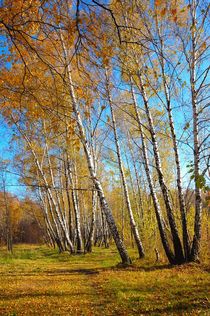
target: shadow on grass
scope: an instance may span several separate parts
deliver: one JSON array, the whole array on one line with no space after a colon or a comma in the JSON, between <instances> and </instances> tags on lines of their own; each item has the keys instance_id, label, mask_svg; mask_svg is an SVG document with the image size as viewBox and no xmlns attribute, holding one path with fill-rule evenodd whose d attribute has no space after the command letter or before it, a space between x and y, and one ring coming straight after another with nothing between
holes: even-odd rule
<instances>
[{"instance_id":1,"label":"shadow on grass","mask_svg":"<svg viewBox=\"0 0 210 316\"><path fill-rule=\"evenodd\" d=\"M46 293L47 292L41 293L26 293L8 294L1 294L0 301L10 301L17 300L25 298L30 299L30 298L34 298L47 297L45 298L52 297L71 297L73 298L78 297L83 295L86 296L93 296L93 293L88 293L85 291L81 291L77 293L76 292L72 293L64 293L61 291L62 292Z\"/></svg>"},{"instance_id":2,"label":"shadow on grass","mask_svg":"<svg viewBox=\"0 0 210 316\"><path fill-rule=\"evenodd\" d=\"M51 276L68 275L97 275L101 272L112 271L116 272L118 271L122 273L123 272L127 273L128 271L131 272L148 272L152 271L170 269L174 267L175 266L167 265L145 266L140 266L132 265L126 266L119 264L107 267L85 268L75 268L77 269L72 268L62 269L56 268L52 270L45 269L41 271L38 267L35 270L28 273L15 271L5 272L7 273L2 273L2 276L10 276L14 275L18 276L34 276L38 275L42 276L47 275Z\"/></svg>"},{"instance_id":3,"label":"shadow on grass","mask_svg":"<svg viewBox=\"0 0 210 316\"><path fill-rule=\"evenodd\" d=\"M171 269L175 267L175 266L168 264L163 264L165 265L161 265L147 266L141 267L138 269L146 272L149 272L158 270L162 270Z\"/></svg>"},{"instance_id":4,"label":"shadow on grass","mask_svg":"<svg viewBox=\"0 0 210 316\"><path fill-rule=\"evenodd\" d=\"M186 315L182 313L191 312L196 309L196 310L200 308L202 309L202 314L200 315L209 315L208 312L210 307L208 301L206 300L207 301L197 302L180 302L176 304L173 304L169 306L161 308L155 308L149 311L141 311L146 315L163 315L161 314L168 315L174 314L181 315ZM205 309L207 313L203 314ZM194 314L197 315L197 314L198 313Z\"/></svg>"},{"instance_id":5,"label":"shadow on grass","mask_svg":"<svg viewBox=\"0 0 210 316\"><path fill-rule=\"evenodd\" d=\"M59 269L57 270L51 270L47 271L46 270L47 274L53 275L57 275L74 274L91 275L94 275L99 274L99 270L101 269Z\"/></svg>"},{"instance_id":6,"label":"shadow on grass","mask_svg":"<svg viewBox=\"0 0 210 316\"><path fill-rule=\"evenodd\" d=\"M12 271L8 273L3 273L0 275L5 276L13 276L13 275L22 277L33 276L38 276L36 275L43 276L47 276L72 275L79 275L77 274L84 275L97 275L99 274L101 270L108 270L110 269L103 268L99 269L101 268L89 269L89 268L87 269L57 269L41 271L37 270L34 271L29 273L21 272L17 272L17 271L13 273L13 271Z\"/></svg>"}]
</instances>

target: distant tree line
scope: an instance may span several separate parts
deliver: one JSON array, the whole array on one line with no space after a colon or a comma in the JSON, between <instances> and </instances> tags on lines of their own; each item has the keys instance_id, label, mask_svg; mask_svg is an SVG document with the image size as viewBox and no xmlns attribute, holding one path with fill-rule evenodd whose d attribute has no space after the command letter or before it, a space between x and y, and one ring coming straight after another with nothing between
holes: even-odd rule
<instances>
[{"instance_id":1,"label":"distant tree line","mask_svg":"<svg viewBox=\"0 0 210 316\"><path fill-rule=\"evenodd\" d=\"M44 237L43 230L38 221L38 217L40 216L40 209L38 205L27 198L21 201L16 197L8 193L4 194L3 192L0 192L0 245L6 245L9 251L12 251L13 247L13 244L22 243L31 243L31 244L44 242Z\"/></svg>"}]
</instances>

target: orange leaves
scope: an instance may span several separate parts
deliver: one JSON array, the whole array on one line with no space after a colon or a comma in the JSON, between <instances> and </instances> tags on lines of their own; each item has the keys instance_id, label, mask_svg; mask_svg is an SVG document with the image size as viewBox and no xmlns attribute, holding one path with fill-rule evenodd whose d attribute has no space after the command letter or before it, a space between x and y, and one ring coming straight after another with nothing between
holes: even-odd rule
<instances>
[{"instance_id":1,"label":"orange leaves","mask_svg":"<svg viewBox=\"0 0 210 316\"><path fill-rule=\"evenodd\" d=\"M52 11L55 15L57 12L57 4L55 3L52 8Z\"/></svg>"},{"instance_id":2,"label":"orange leaves","mask_svg":"<svg viewBox=\"0 0 210 316\"><path fill-rule=\"evenodd\" d=\"M175 8L171 8L170 12L173 20L175 22L177 22L177 18L178 20L177 15L177 9Z\"/></svg>"},{"instance_id":3,"label":"orange leaves","mask_svg":"<svg viewBox=\"0 0 210 316\"><path fill-rule=\"evenodd\" d=\"M177 14L177 9L175 8L176 9L171 9L171 14L174 16L178 15Z\"/></svg>"},{"instance_id":4,"label":"orange leaves","mask_svg":"<svg viewBox=\"0 0 210 316\"><path fill-rule=\"evenodd\" d=\"M32 31L31 25L33 20L35 20L39 19L39 12L40 2L37 0L32 1L28 0L18 0L14 1L10 0L5 0L0 13L1 18L5 24L9 24L11 28L14 25L17 30L17 26L18 24L18 28L24 30L28 33Z\"/></svg>"},{"instance_id":5,"label":"orange leaves","mask_svg":"<svg viewBox=\"0 0 210 316\"><path fill-rule=\"evenodd\" d=\"M180 26L183 27L185 26L188 15L189 10L189 6L186 6L184 1L182 0L178 0L180 1L172 1L170 7L170 17L171 21L175 22L176 23Z\"/></svg>"},{"instance_id":6,"label":"orange leaves","mask_svg":"<svg viewBox=\"0 0 210 316\"><path fill-rule=\"evenodd\" d=\"M167 15L170 19L170 16L175 23L177 20L177 9L175 8L171 8L170 10L166 7L162 8L157 10L157 14L162 18L167 17Z\"/></svg>"},{"instance_id":7,"label":"orange leaves","mask_svg":"<svg viewBox=\"0 0 210 316\"><path fill-rule=\"evenodd\" d=\"M167 10L168 9L164 8L160 11L160 14L162 17L166 15Z\"/></svg>"},{"instance_id":8,"label":"orange leaves","mask_svg":"<svg viewBox=\"0 0 210 316\"><path fill-rule=\"evenodd\" d=\"M188 15L189 7L190 6L186 6L184 1L182 0L172 0L169 2L161 0L156 0L155 3L155 11L156 15L160 21L163 20L167 20L170 22L178 24L180 26L184 26Z\"/></svg>"},{"instance_id":9,"label":"orange leaves","mask_svg":"<svg viewBox=\"0 0 210 316\"><path fill-rule=\"evenodd\" d=\"M66 36L66 37L68 45L73 45L74 42L76 37L76 22L72 20L73 21L69 20L66 26L67 30L67 34L63 36L65 37Z\"/></svg>"},{"instance_id":10,"label":"orange leaves","mask_svg":"<svg viewBox=\"0 0 210 316\"><path fill-rule=\"evenodd\" d=\"M155 6L159 7L159 5L160 7L163 2L162 0L155 0Z\"/></svg>"}]
</instances>

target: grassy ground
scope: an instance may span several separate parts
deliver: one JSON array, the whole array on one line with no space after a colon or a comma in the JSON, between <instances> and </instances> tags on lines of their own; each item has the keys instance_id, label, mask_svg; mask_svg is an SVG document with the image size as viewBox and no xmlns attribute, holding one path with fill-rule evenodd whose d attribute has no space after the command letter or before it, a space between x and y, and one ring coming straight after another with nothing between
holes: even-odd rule
<instances>
[{"instance_id":1,"label":"grassy ground","mask_svg":"<svg viewBox=\"0 0 210 316\"><path fill-rule=\"evenodd\" d=\"M93 254L70 256L66 254L58 255L57 252L44 246L22 246L15 247L13 255L8 255L5 249L0 249L0 315L28 315L38 315L42 316L61 315L140 315L208 315L209 301L208 293L210 282L207 266L193 264L176 267L152 263L145 260L136 260L132 267L124 269L116 266L120 260L114 249L95 249Z\"/></svg>"}]
</instances>

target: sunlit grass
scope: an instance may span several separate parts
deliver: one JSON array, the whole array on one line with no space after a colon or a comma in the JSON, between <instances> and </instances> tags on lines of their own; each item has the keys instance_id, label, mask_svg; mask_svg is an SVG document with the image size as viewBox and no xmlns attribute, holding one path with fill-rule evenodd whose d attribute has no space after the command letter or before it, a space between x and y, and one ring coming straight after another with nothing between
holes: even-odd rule
<instances>
[{"instance_id":1,"label":"sunlit grass","mask_svg":"<svg viewBox=\"0 0 210 316\"><path fill-rule=\"evenodd\" d=\"M209 299L209 276L206 266L194 264L172 267L162 264L156 264L147 260L135 260L131 267L124 269L116 265L120 260L115 248L107 249L95 248L92 254L85 254L71 256L67 253L60 254L55 250L42 246L19 245L15 247L12 255L7 253L6 249L0 248L0 315L110 315L208 315ZM138 256L133 250L129 250L133 259Z\"/></svg>"}]
</instances>

